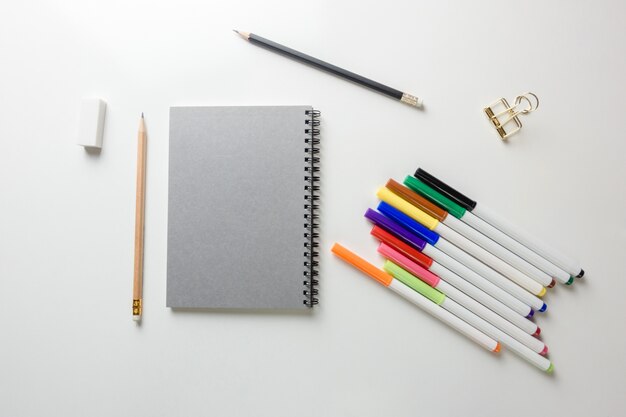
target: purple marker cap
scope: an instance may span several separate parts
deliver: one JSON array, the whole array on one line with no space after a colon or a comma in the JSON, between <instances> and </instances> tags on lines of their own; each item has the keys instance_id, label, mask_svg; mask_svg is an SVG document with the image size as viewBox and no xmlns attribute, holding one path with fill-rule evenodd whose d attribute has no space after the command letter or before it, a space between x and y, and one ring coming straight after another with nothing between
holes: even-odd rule
<instances>
[{"instance_id":1,"label":"purple marker cap","mask_svg":"<svg viewBox=\"0 0 626 417\"><path fill-rule=\"evenodd\" d=\"M427 242L411 232L405 229L397 223L372 209L368 209L364 216L370 221L380 227L402 239L407 243L415 247L420 251L422 251L427 243Z\"/></svg>"}]
</instances>

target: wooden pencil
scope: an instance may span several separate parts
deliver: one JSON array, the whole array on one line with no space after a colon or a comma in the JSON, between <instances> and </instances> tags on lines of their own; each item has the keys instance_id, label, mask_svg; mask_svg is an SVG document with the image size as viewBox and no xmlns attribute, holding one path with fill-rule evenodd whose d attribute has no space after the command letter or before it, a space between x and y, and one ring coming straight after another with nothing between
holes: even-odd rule
<instances>
[{"instance_id":1,"label":"wooden pencil","mask_svg":"<svg viewBox=\"0 0 626 417\"><path fill-rule=\"evenodd\" d=\"M142 316L143 267L145 208L145 193L146 159L147 137L145 126L144 119L142 112L138 132L137 174L136 192L135 240L134 261L133 295L132 312L134 321L140 321Z\"/></svg>"}]
</instances>

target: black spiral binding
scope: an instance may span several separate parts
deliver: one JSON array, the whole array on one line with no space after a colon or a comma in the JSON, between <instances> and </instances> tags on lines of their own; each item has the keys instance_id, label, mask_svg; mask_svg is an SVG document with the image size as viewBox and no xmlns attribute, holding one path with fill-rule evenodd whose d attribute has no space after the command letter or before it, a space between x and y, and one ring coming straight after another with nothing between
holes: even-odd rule
<instances>
[{"instance_id":1,"label":"black spiral binding","mask_svg":"<svg viewBox=\"0 0 626 417\"><path fill-rule=\"evenodd\" d=\"M304 246L306 250L304 254L305 260L303 274L305 278L303 283L306 288L303 292L305 297L304 304L310 307L318 304L318 277L319 253L318 249L319 227L319 199L320 179L319 174L320 168L319 164L320 160L319 155L320 112L316 110L308 110L304 112L306 116L305 141L305 175L305 212L304 216L305 220Z\"/></svg>"}]
</instances>

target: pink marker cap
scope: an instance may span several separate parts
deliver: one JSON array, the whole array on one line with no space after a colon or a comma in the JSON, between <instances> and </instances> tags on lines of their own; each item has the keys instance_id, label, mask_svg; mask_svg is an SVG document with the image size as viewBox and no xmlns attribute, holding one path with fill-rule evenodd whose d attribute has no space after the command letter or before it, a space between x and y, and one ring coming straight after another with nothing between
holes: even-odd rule
<instances>
[{"instance_id":1,"label":"pink marker cap","mask_svg":"<svg viewBox=\"0 0 626 417\"><path fill-rule=\"evenodd\" d=\"M437 286L440 280L438 276L427 270L410 259L383 242L381 242L378 248L378 252L386 258L402 267L412 274L416 276L427 284L433 288Z\"/></svg>"}]
</instances>

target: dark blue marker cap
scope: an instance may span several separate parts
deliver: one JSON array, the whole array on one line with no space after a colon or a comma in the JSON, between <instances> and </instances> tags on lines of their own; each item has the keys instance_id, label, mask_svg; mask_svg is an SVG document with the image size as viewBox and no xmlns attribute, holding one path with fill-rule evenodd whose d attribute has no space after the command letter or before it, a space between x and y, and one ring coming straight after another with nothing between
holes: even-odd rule
<instances>
[{"instance_id":1,"label":"dark blue marker cap","mask_svg":"<svg viewBox=\"0 0 626 417\"><path fill-rule=\"evenodd\" d=\"M372 209L368 209L364 216L373 223L404 241L410 245L416 248L420 251L422 251L427 243L425 240L404 228L397 223Z\"/></svg>"},{"instance_id":2,"label":"dark blue marker cap","mask_svg":"<svg viewBox=\"0 0 626 417\"><path fill-rule=\"evenodd\" d=\"M377 207L380 212L402 226L406 229L414 233L433 246L437 243L439 236L437 233L432 231L399 210L382 200Z\"/></svg>"}]
</instances>

